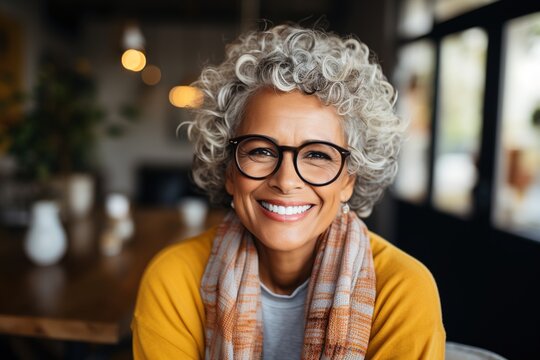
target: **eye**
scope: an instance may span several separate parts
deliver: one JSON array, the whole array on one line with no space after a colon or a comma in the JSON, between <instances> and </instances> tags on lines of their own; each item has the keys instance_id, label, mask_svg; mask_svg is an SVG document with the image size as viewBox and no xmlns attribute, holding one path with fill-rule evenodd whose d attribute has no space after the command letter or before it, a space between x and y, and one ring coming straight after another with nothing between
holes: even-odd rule
<instances>
[{"instance_id":1,"label":"eye","mask_svg":"<svg viewBox=\"0 0 540 360\"><path fill-rule=\"evenodd\" d=\"M252 159L274 158L278 157L277 156L274 150L270 148L259 147L257 148L250 149L244 152L245 155Z\"/></svg>"},{"instance_id":2,"label":"eye","mask_svg":"<svg viewBox=\"0 0 540 360\"><path fill-rule=\"evenodd\" d=\"M305 159L322 160L332 160L332 157L325 153L320 151L308 151L304 156Z\"/></svg>"}]
</instances>

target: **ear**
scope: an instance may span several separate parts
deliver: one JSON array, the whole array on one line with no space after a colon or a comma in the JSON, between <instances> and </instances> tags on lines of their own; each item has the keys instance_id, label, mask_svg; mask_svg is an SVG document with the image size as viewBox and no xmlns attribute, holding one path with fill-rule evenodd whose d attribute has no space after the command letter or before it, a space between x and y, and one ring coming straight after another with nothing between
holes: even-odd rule
<instances>
[{"instance_id":1,"label":"ear","mask_svg":"<svg viewBox=\"0 0 540 360\"><path fill-rule=\"evenodd\" d=\"M225 184L225 188L228 194L234 197L234 186L233 171L231 166L229 165L226 170L225 173L226 179Z\"/></svg>"},{"instance_id":2,"label":"ear","mask_svg":"<svg viewBox=\"0 0 540 360\"><path fill-rule=\"evenodd\" d=\"M356 176L346 173L344 179L342 180L343 184L342 188L340 192L340 201L343 202L347 202L351 197L353 193L356 180Z\"/></svg>"}]
</instances>

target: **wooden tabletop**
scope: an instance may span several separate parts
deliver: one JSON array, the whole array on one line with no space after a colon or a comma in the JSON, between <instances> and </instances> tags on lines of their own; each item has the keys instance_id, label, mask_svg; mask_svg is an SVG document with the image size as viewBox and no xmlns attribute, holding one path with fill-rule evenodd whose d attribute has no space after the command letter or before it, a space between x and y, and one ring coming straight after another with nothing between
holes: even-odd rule
<instances>
[{"instance_id":1,"label":"wooden tabletop","mask_svg":"<svg viewBox=\"0 0 540 360\"><path fill-rule=\"evenodd\" d=\"M121 254L114 256L105 256L100 252L99 239L104 227L103 216L98 216L65 225L68 236L68 251L59 264L45 267L34 265L23 253L24 230L11 230L0 227L0 333L99 343L115 343L128 333L140 279L147 264L158 251L167 245L196 233L182 225L178 212L174 210L153 209L134 211L135 233L130 241L125 244ZM222 212L213 211L209 214L205 228L218 223L223 216Z\"/></svg>"}]
</instances>

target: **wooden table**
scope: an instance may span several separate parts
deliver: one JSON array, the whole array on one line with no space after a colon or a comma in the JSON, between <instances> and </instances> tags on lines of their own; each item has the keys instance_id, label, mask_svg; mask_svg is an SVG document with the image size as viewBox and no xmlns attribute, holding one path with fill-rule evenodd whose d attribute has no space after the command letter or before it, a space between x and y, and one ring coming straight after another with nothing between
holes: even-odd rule
<instances>
[{"instance_id":1,"label":"wooden table","mask_svg":"<svg viewBox=\"0 0 540 360\"><path fill-rule=\"evenodd\" d=\"M108 257L101 254L99 247L99 239L104 223L102 215L65 225L68 236L68 251L60 263L46 267L39 267L30 262L23 252L24 231L0 228L0 333L105 344L114 344L129 333L129 328L141 276L150 259L161 249L167 245L193 234L193 230L187 229L182 225L177 210L139 210L134 213L135 233L119 255ZM214 210L208 216L206 227L217 224L224 214Z\"/></svg>"}]
</instances>

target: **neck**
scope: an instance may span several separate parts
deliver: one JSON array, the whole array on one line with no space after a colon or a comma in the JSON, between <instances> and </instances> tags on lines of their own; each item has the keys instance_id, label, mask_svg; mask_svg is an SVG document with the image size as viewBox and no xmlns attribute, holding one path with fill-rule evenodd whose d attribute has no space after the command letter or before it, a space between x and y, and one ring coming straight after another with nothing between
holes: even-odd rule
<instances>
[{"instance_id":1,"label":"neck","mask_svg":"<svg viewBox=\"0 0 540 360\"><path fill-rule=\"evenodd\" d=\"M311 246L293 251L276 251L268 248L257 241L255 241L258 253L259 263L259 273L260 279L266 287L276 294L289 295L310 277L318 247L320 241L316 240Z\"/></svg>"}]
</instances>

